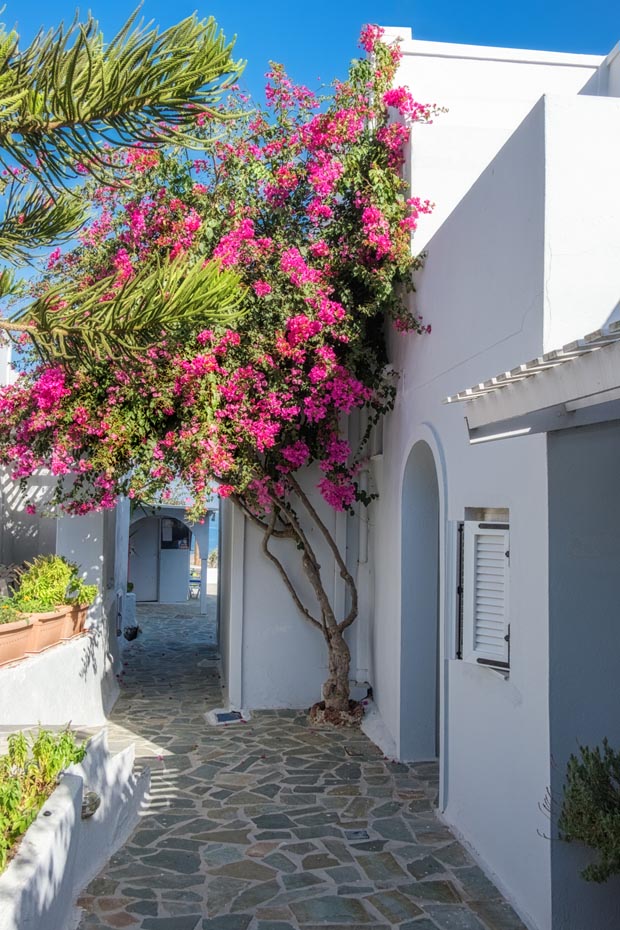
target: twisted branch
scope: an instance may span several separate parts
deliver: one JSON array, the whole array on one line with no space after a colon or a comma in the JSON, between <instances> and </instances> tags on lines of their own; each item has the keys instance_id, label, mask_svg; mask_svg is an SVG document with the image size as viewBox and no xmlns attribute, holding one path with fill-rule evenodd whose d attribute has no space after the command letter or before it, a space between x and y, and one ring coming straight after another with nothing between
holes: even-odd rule
<instances>
[{"instance_id":1,"label":"twisted branch","mask_svg":"<svg viewBox=\"0 0 620 930\"><path fill-rule=\"evenodd\" d=\"M322 533L337 563L341 577L347 585L351 599L351 607L345 619L338 624L339 629L343 630L350 626L356 618L358 613L358 597L355 582L349 571L337 545L330 532L298 482L289 474L288 479L295 492Z\"/></svg>"},{"instance_id":2,"label":"twisted branch","mask_svg":"<svg viewBox=\"0 0 620 930\"><path fill-rule=\"evenodd\" d=\"M262 545L263 550L268 559L276 566L295 604L305 618L316 627L323 632L323 624L316 619L305 606L302 602L296 591L294 586L281 562L273 553L269 548L269 540L271 539L277 516L275 510L271 520L267 528L263 538Z\"/></svg>"}]
</instances>

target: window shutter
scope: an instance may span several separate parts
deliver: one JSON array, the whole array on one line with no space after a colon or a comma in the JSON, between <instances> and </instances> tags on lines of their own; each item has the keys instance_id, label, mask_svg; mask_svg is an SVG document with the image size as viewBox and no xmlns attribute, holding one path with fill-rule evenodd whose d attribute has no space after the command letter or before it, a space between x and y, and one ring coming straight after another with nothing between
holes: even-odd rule
<instances>
[{"instance_id":1,"label":"window shutter","mask_svg":"<svg viewBox=\"0 0 620 930\"><path fill-rule=\"evenodd\" d=\"M509 614L508 610L509 566L509 532L507 527L466 520L464 532L463 624L463 659L507 668L509 658Z\"/></svg>"}]
</instances>

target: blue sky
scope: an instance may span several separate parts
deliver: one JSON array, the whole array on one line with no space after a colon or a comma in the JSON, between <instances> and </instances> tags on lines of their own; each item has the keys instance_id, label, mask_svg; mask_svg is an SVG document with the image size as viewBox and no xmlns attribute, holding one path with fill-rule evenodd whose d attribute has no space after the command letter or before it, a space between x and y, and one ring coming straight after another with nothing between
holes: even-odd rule
<instances>
[{"instance_id":1,"label":"blue sky","mask_svg":"<svg viewBox=\"0 0 620 930\"><path fill-rule=\"evenodd\" d=\"M268 60L282 61L295 80L315 87L319 77L325 82L345 75L348 61L357 54L356 43L360 27L367 22L412 27L415 38L449 42L605 54L620 40L620 3L616 0L594 0L587 4L573 0L528 0L490 3L482 0L429 0L425 3L408 0L241 0L209 0L196 8L194 0L178 0L174 3L157 0L144 0L143 15L164 27L197 10L201 16L213 15L228 36L237 35L237 55L248 60L243 82L252 94L261 94ZM2 18L8 27L16 24L23 39L28 42L40 26L50 27L72 18L77 3L67 0L19 0L8 0ZM111 36L134 6L132 0L91 0L80 8L85 12L90 7L100 22L105 36Z\"/></svg>"}]
</instances>

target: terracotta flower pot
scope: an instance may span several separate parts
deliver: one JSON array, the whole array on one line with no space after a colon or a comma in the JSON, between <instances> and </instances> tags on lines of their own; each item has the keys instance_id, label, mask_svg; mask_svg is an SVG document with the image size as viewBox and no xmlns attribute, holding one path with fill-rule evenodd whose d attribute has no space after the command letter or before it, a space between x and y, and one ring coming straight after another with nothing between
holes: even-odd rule
<instances>
[{"instance_id":1,"label":"terracotta flower pot","mask_svg":"<svg viewBox=\"0 0 620 930\"><path fill-rule=\"evenodd\" d=\"M43 613L31 614L31 620L33 627L33 641L29 651L36 653L40 652L47 648L60 642L64 635L65 621L66 614L71 610L68 606L62 606L54 611Z\"/></svg>"},{"instance_id":2,"label":"terracotta flower pot","mask_svg":"<svg viewBox=\"0 0 620 930\"><path fill-rule=\"evenodd\" d=\"M68 639L83 632L88 610L88 606L82 607L76 606L66 607L64 620L62 638Z\"/></svg>"},{"instance_id":3,"label":"terracotta flower pot","mask_svg":"<svg viewBox=\"0 0 620 930\"><path fill-rule=\"evenodd\" d=\"M33 632L33 627L31 622L27 619L23 619L12 622L0 624L0 666L24 657L26 652L30 651Z\"/></svg>"}]
</instances>

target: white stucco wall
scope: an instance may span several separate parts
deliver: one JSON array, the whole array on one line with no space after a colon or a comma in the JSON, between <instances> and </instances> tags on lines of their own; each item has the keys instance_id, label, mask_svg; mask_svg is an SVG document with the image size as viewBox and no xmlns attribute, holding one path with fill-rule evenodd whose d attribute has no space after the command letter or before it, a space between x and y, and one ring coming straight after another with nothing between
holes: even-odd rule
<instances>
[{"instance_id":1,"label":"white stucco wall","mask_svg":"<svg viewBox=\"0 0 620 930\"><path fill-rule=\"evenodd\" d=\"M52 647L40 654L23 659L18 663L0 668L0 727L16 727L39 725L62 726L71 723L76 726L94 726L103 725L119 693L114 671L114 662L110 646L110 640L101 620L97 620L84 635Z\"/></svg>"},{"instance_id":2,"label":"white stucco wall","mask_svg":"<svg viewBox=\"0 0 620 930\"><path fill-rule=\"evenodd\" d=\"M620 317L620 263L617 258L620 232L620 101L617 97L553 96L546 99L545 114L546 169L545 238L545 293L544 352L556 349Z\"/></svg>"},{"instance_id":3,"label":"white stucco wall","mask_svg":"<svg viewBox=\"0 0 620 930\"><path fill-rule=\"evenodd\" d=\"M327 653L322 635L306 621L298 611L277 570L262 552L262 532L230 504L225 503L221 513L220 644L227 697L233 706L252 708L305 708L321 698L321 687L327 676ZM345 595L344 584L335 571L333 560L323 539L309 526L308 531L316 548L326 587L340 616L344 615ZM304 600L311 610L317 610L316 600L301 568L299 554L291 542L273 541L271 546L288 570ZM347 551L347 523L342 514L338 515L321 500L315 487L320 475L311 469L302 477L326 524L339 541L342 551ZM350 638L352 656L351 675L356 678L358 671L357 629L353 626ZM360 672L365 679L368 670L365 665ZM368 663L367 649L361 661Z\"/></svg>"},{"instance_id":4,"label":"white stucco wall","mask_svg":"<svg viewBox=\"0 0 620 930\"><path fill-rule=\"evenodd\" d=\"M434 455L440 492L440 675L442 783L441 802L446 820L465 838L533 928L551 927L550 845L539 836L547 824L538 807L549 781L546 449L543 437L531 437L503 445L469 446L462 410L442 406L444 396L542 353L544 344L545 244L545 133L549 126L543 93L576 95L594 72L601 58L451 47L405 41L401 73L418 98L450 107L432 126L414 127L411 172L413 192L437 202L435 213L421 224L414 248L428 250L425 268L418 277L416 305L433 330L427 337L392 335L391 358L401 376L397 406L385 425L383 456L374 469L381 496L376 511L374 539L375 589L374 693L379 711L402 755L416 711L409 694L407 650L415 650L415 625L429 622L401 600L401 564L408 566L401 544L403 474L415 441L424 440ZM509 677L456 659L456 525L471 507L509 508L511 540L511 668Z\"/></svg>"},{"instance_id":5,"label":"white stucco wall","mask_svg":"<svg viewBox=\"0 0 620 930\"><path fill-rule=\"evenodd\" d=\"M432 126L414 126L409 174L414 193L437 202L432 217L424 217L413 245L428 252L425 268L417 278L416 306L433 329L429 337L392 336L391 358L401 377L396 408L385 425L383 456L374 463L381 499L374 509L373 549L375 570L374 695L380 715L402 756L412 749L417 699L411 678L416 666L415 642L424 642L431 621L412 597L401 599L408 555L402 548L401 525L414 556L415 513L402 510L404 473L411 449L422 439L434 455L440 492L440 602L441 804L446 820L463 836L533 928L548 930L552 925L550 844L540 836L548 826L538 806L550 781L546 446L544 437L529 437L502 444L469 446L462 409L441 405L444 397L579 336L610 319L620 295L617 264L611 265L620 222L617 202L618 101L577 94L601 92L596 71L603 58L404 42L400 75L418 99L449 107ZM511 666L509 678L456 659L456 525L470 507L509 508L511 541Z\"/></svg>"},{"instance_id":6,"label":"white stucco wall","mask_svg":"<svg viewBox=\"0 0 620 930\"><path fill-rule=\"evenodd\" d=\"M417 100L448 108L432 125L415 125L413 129L413 157L412 166L415 194L436 204L433 215L422 217L416 237L415 249L421 251L438 228L543 94L577 94L595 73L603 60L603 56L575 55L537 51L483 47L409 40L402 43L403 57L397 77L398 82L409 86Z\"/></svg>"},{"instance_id":7,"label":"white stucco wall","mask_svg":"<svg viewBox=\"0 0 620 930\"><path fill-rule=\"evenodd\" d=\"M546 464L544 439L536 437L505 445L469 446L462 411L442 404L442 399L459 385L475 383L485 372L498 371L539 353L542 341L543 272L544 107L537 105L428 243L428 263L418 278L418 304L433 327L430 337L392 336L392 361L401 375L396 408L385 424L383 456L377 475L380 495L373 543L376 593L373 691L379 710L399 747L407 742L408 718L401 719L401 708L408 705L407 657L399 653L416 638L404 636L410 624L425 623L424 617L401 615L401 560L407 565L407 554L401 551L403 474L414 442L426 440L435 456L440 494L441 699L443 708L441 755L443 760L442 806L447 820L463 834L536 927L549 927L549 847L536 833L546 825L538 807L549 779L546 606ZM509 681L491 671L455 659L456 523L464 519L466 507L494 507L510 509L511 543L512 666Z\"/></svg>"},{"instance_id":8,"label":"white stucco wall","mask_svg":"<svg viewBox=\"0 0 620 930\"><path fill-rule=\"evenodd\" d=\"M300 615L274 566L267 560L262 551L262 532L254 525L247 521L245 531L243 638L243 704L251 708L306 707L321 699L321 687L327 675L327 653L322 635ZM304 602L316 612L317 606L312 590L301 569L299 553L291 541L275 541L271 546L293 578ZM307 524L309 536L323 570L324 583L333 603L343 610L343 583L337 583L332 558L323 539L315 528ZM319 477L318 471L311 470L304 475L305 486L310 491L324 521L333 534L346 544L346 528L341 517L325 504L314 489Z\"/></svg>"},{"instance_id":9,"label":"white stucco wall","mask_svg":"<svg viewBox=\"0 0 620 930\"><path fill-rule=\"evenodd\" d=\"M20 564L25 561L30 561L38 555L52 554L55 550L56 536L56 521L55 517L38 514L28 514L25 509L27 503L32 503L41 509L51 496L53 488L53 480L45 475L30 479L25 499L20 492L19 483L12 479L8 470L1 469L0 476L0 561L4 564Z\"/></svg>"}]
</instances>

